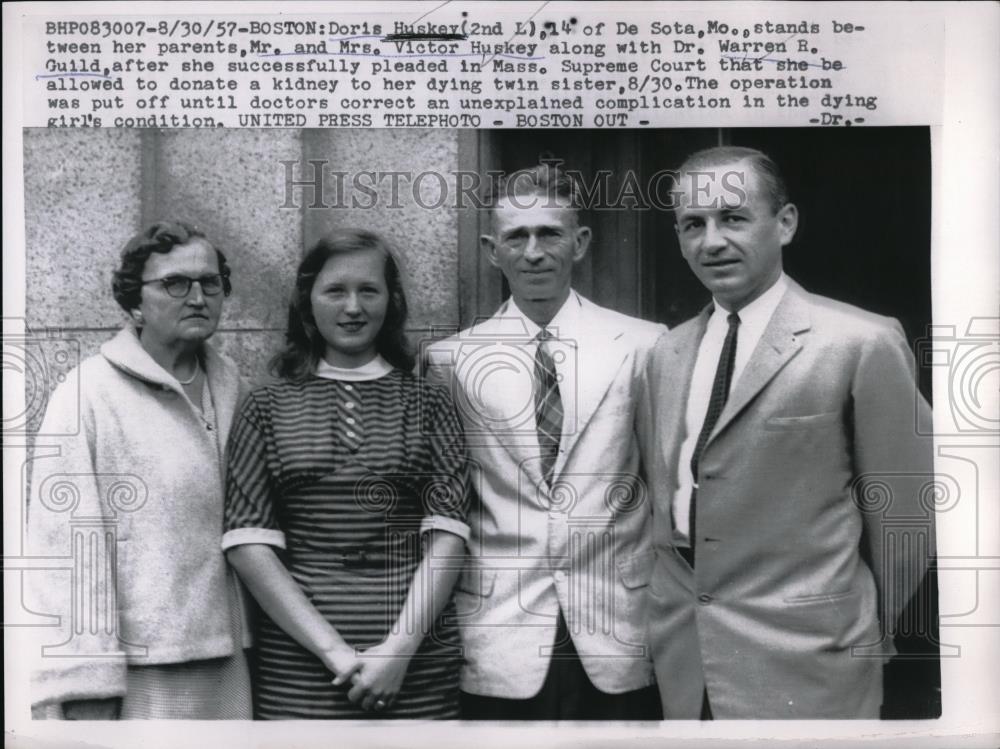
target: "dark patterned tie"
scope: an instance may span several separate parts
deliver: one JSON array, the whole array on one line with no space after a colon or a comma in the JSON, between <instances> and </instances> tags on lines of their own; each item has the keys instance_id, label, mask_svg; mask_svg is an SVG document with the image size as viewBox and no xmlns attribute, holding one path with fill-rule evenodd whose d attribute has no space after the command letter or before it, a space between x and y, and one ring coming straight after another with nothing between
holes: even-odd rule
<instances>
[{"instance_id":1,"label":"dark patterned tie","mask_svg":"<svg viewBox=\"0 0 1000 749\"><path fill-rule=\"evenodd\" d=\"M699 461L710 436L724 408L730 389L734 366L740 317L735 313L730 313L727 318L729 326L719 358L706 415L694 450L691 457L690 467L694 483L691 494L689 518L689 536L692 552L692 560L695 545L696 501Z\"/></svg>"},{"instance_id":2,"label":"dark patterned tie","mask_svg":"<svg viewBox=\"0 0 1000 749\"><path fill-rule=\"evenodd\" d=\"M554 467L559 448L563 418L563 411L556 370L547 342L552 337L544 327L536 338L538 342L535 358L535 410L537 429L541 455L543 474L547 482L551 485Z\"/></svg>"}]
</instances>

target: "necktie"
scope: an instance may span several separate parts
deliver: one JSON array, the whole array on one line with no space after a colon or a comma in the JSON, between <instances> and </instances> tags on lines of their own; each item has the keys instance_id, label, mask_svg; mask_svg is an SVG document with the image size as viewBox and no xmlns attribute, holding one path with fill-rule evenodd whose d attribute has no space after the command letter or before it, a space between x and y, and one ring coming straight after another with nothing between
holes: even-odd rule
<instances>
[{"instance_id":1,"label":"necktie","mask_svg":"<svg viewBox=\"0 0 1000 749\"><path fill-rule=\"evenodd\" d=\"M563 411L556 370L547 342L552 337L544 327L537 336L538 344L535 357L535 415L542 462L543 476L551 484L560 441L563 418Z\"/></svg>"},{"instance_id":2,"label":"necktie","mask_svg":"<svg viewBox=\"0 0 1000 749\"><path fill-rule=\"evenodd\" d=\"M694 482L690 503L690 521L689 536L692 552L692 560L695 544L696 498L698 482L698 467L701 456L712 432L718 421L728 397L734 368L738 330L740 319L736 313L730 313L727 319L729 326L720 355L711 392L710 399L705 418L691 458L690 466Z\"/></svg>"}]
</instances>

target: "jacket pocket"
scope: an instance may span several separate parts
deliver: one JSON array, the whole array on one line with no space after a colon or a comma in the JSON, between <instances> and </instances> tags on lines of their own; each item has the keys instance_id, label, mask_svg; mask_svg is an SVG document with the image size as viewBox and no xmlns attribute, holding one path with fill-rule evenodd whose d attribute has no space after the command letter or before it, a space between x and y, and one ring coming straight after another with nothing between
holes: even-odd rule
<instances>
[{"instance_id":1,"label":"jacket pocket","mask_svg":"<svg viewBox=\"0 0 1000 749\"><path fill-rule=\"evenodd\" d=\"M773 416L765 422L765 428L777 430L792 429L806 429L831 425L840 423L841 417L841 412L836 411L797 416Z\"/></svg>"},{"instance_id":2,"label":"jacket pocket","mask_svg":"<svg viewBox=\"0 0 1000 749\"><path fill-rule=\"evenodd\" d=\"M496 570L474 567L463 570L458 579L454 588L453 599L455 607L453 617L447 618L447 623L461 626L480 626L490 607L491 599L494 589L496 574Z\"/></svg>"},{"instance_id":3,"label":"jacket pocket","mask_svg":"<svg viewBox=\"0 0 1000 749\"><path fill-rule=\"evenodd\" d=\"M617 566L620 578L625 588L630 589L635 589L648 586L651 579L655 555L654 550L650 549L617 561Z\"/></svg>"},{"instance_id":4,"label":"jacket pocket","mask_svg":"<svg viewBox=\"0 0 1000 749\"><path fill-rule=\"evenodd\" d=\"M611 634L615 644L611 650L620 657L623 653L636 658L648 658L649 654L648 646L647 609L650 582L652 577L655 554L652 548L619 560L616 565L621 584L614 586L613 608L600 614L610 621L613 629Z\"/></svg>"}]
</instances>

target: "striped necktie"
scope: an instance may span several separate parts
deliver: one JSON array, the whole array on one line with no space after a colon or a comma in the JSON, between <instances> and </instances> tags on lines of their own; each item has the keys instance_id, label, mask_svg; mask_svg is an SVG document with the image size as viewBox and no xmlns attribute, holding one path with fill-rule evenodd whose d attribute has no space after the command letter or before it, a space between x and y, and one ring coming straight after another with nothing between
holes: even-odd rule
<instances>
[{"instance_id":1,"label":"striped necktie","mask_svg":"<svg viewBox=\"0 0 1000 749\"><path fill-rule=\"evenodd\" d=\"M535 358L535 410L537 429L541 455L543 474L547 482L551 485L560 442L563 419L563 410L555 365L547 343L553 337L544 327L536 338L538 342Z\"/></svg>"}]
</instances>

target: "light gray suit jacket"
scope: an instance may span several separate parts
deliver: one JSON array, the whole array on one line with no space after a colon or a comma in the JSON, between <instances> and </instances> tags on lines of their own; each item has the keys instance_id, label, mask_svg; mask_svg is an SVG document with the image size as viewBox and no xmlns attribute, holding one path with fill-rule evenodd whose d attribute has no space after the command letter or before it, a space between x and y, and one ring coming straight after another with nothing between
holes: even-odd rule
<instances>
[{"instance_id":1,"label":"light gray suit jacket","mask_svg":"<svg viewBox=\"0 0 1000 749\"><path fill-rule=\"evenodd\" d=\"M470 565L457 584L456 601L466 660L461 687L469 693L508 698L529 698L541 689L548 667L560 608L590 680L602 691L619 693L651 685L654 679L645 627L645 600L653 558L650 546L650 507L638 475L639 457L635 431L636 387L648 353L665 328L599 307L574 293L566 304L579 304L574 330L560 330L555 355L565 413L561 443L551 488L542 475L532 398L533 345L521 318L506 317L506 305L492 318L430 347L426 358L430 376L451 386L466 430L472 481L477 497L471 513Z\"/></svg>"},{"instance_id":2,"label":"light gray suit jacket","mask_svg":"<svg viewBox=\"0 0 1000 749\"><path fill-rule=\"evenodd\" d=\"M915 419L929 408L915 387L912 357L898 322L809 293L791 283L728 400L702 456L697 500L696 563L694 572L677 552L669 505L677 483L677 454L684 435L686 400L697 351L711 310L667 333L651 355L641 391L639 436L654 506L655 569L650 589L650 633L666 718L697 719L706 687L715 718L877 718L882 697L882 664L892 651L891 628L919 583L934 544L932 443L916 434Z\"/></svg>"}]
</instances>

